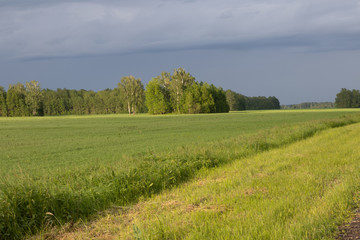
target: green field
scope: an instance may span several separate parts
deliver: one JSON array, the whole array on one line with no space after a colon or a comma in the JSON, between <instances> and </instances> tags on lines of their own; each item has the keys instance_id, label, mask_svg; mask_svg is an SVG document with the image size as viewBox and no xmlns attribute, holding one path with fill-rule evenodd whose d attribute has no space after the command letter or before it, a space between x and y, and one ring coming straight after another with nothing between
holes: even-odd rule
<instances>
[{"instance_id":1,"label":"green field","mask_svg":"<svg viewBox=\"0 0 360 240\"><path fill-rule=\"evenodd\" d=\"M195 176L198 170L215 167L268 150L286 145L310 137L319 132L327 129L346 125L360 121L359 110L258 111L238 112L225 114L153 116L145 115L131 116L121 115L53 117L33 118L0 118L0 125L0 203L0 238L20 238L26 234L33 234L53 225L60 225L86 218L101 210L108 208L111 204L128 205L137 202L140 198L147 197L188 180Z\"/></svg>"},{"instance_id":2,"label":"green field","mask_svg":"<svg viewBox=\"0 0 360 240\"><path fill-rule=\"evenodd\" d=\"M325 131L312 138L296 143L287 147L266 152L253 157L242 159L216 169L205 169L198 174L195 180L188 184L142 202L130 208L118 210L114 209L90 225L81 227L76 231L63 235L64 239L141 239L305 239L333 239L337 232L337 226L343 224L351 212L360 202L360 137L360 123L349 126Z\"/></svg>"},{"instance_id":3,"label":"green field","mask_svg":"<svg viewBox=\"0 0 360 240\"><path fill-rule=\"evenodd\" d=\"M62 117L18 118L0 118L0 176L21 172L33 175L53 174L54 170L61 168L66 169L87 167L100 164L110 164L121 161L125 169L137 164L137 162L122 161L127 156L146 154L150 152L171 151L178 147L247 134L252 134L262 130L311 120L332 118L359 111L355 110L338 110L300 111L263 111L235 112L227 114L182 115L162 116L139 115L137 116L119 115L74 116Z\"/></svg>"}]
</instances>

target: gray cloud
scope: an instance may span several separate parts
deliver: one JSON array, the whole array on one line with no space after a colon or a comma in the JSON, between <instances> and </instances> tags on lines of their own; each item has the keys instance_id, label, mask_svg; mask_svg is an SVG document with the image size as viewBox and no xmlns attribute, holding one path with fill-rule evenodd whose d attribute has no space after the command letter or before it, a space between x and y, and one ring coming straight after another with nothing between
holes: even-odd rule
<instances>
[{"instance_id":1,"label":"gray cloud","mask_svg":"<svg viewBox=\"0 0 360 240\"><path fill-rule=\"evenodd\" d=\"M310 51L325 51L343 49L359 49L360 27L360 1L356 0L339 1L335 0L305 0L301 1L285 0L245 0L241 1L231 0L222 1L210 0L195 0L113 1L77 1L73 0L51 1L38 0L34 1L16 0L8 1L0 0L0 54L3 59L62 57L124 53L144 51L161 51L184 49L211 48L249 49L258 48L285 48Z\"/></svg>"}]
</instances>

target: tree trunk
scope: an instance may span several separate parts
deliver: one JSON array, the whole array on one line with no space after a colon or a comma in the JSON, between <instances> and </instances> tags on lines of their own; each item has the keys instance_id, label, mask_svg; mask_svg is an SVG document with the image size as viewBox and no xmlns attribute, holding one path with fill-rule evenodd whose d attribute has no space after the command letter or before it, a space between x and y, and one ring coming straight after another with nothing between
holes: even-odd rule
<instances>
[{"instance_id":1,"label":"tree trunk","mask_svg":"<svg viewBox=\"0 0 360 240\"><path fill-rule=\"evenodd\" d=\"M130 102L128 100L128 110L130 116L131 113Z\"/></svg>"}]
</instances>

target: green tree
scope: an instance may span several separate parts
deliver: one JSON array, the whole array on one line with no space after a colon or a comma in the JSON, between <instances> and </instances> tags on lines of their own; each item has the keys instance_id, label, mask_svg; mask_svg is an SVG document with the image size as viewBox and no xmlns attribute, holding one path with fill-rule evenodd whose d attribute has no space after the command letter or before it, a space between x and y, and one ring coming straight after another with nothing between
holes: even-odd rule
<instances>
[{"instance_id":1,"label":"green tree","mask_svg":"<svg viewBox=\"0 0 360 240\"><path fill-rule=\"evenodd\" d=\"M161 77L155 77L157 78L152 78L147 85L145 93L146 99L146 105L150 114L164 114L170 111L170 103L168 98L167 97L166 90L164 86L161 81Z\"/></svg>"},{"instance_id":2,"label":"green tree","mask_svg":"<svg viewBox=\"0 0 360 240\"><path fill-rule=\"evenodd\" d=\"M111 101L112 100L111 98L112 90L110 89L104 89L106 90L99 91L96 93L95 100L95 107L96 111L94 111L98 114L108 114L115 113L115 109Z\"/></svg>"},{"instance_id":3,"label":"green tree","mask_svg":"<svg viewBox=\"0 0 360 240\"><path fill-rule=\"evenodd\" d=\"M209 84L205 83L201 83L201 96L200 100L201 108L201 113L210 113L215 112L216 108L215 103L213 96L210 91L210 87Z\"/></svg>"},{"instance_id":4,"label":"green tree","mask_svg":"<svg viewBox=\"0 0 360 240\"><path fill-rule=\"evenodd\" d=\"M302 102L304 103L297 104L285 105L281 105L281 108L284 109L323 109L334 108L334 106L335 106L333 102Z\"/></svg>"},{"instance_id":5,"label":"green tree","mask_svg":"<svg viewBox=\"0 0 360 240\"><path fill-rule=\"evenodd\" d=\"M102 109L101 112L97 112L99 107L99 109L104 107L103 105L97 97L97 94L93 91L88 91L84 90L82 93L83 102L84 110L83 114L97 114L102 113ZM97 107L97 104L101 106Z\"/></svg>"},{"instance_id":6,"label":"green tree","mask_svg":"<svg viewBox=\"0 0 360 240\"><path fill-rule=\"evenodd\" d=\"M358 90L353 89L352 92L352 96L351 107L354 108L359 108L360 106L360 91Z\"/></svg>"},{"instance_id":7,"label":"green tree","mask_svg":"<svg viewBox=\"0 0 360 240\"><path fill-rule=\"evenodd\" d=\"M200 113L223 112L229 112L229 106L226 100L225 91L221 88L217 88L214 86L202 82L200 83L196 82L193 76L182 68L174 69L174 72L172 76L168 73L164 72L159 76L150 81L147 87L146 95L147 105L150 113L156 114L161 113L165 113L171 110L177 113Z\"/></svg>"},{"instance_id":8,"label":"green tree","mask_svg":"<svg viewBox=\"0 0 360 240\"><path fill-rule=\"evenodd\" d=\"M172 78L171 73L163 71L157 78L159 79L159 80L161 88L165 98L166 103L167 101L168 112L172 112L173 110L171 102L170 85Z\"/></svg>"},{"instance_id":9,"label":"green tree","mask_svg":"<svg viewBox=\"0 0 360 240\"><path fill-rule=\"evenodd\" d=\"M87 110L83 96L85 90L83 89L79 90L69 90L70 104L71 108L68 110L71 111L71 114L83 115L84 114L88 111Z\"/></svg>"},{"instance_id":10,"label":"green tree","mask_svg":"<svg viewBox=\"0 0 360 240\"><path fill-rule=\"evenodd\" d=\"M201 111L201 102L200 104L201 98L201 86L197 83L195 83L188 87L187 87L184 93L184 102L182 106L181 111L183 113L190 113L188 114L200 113Z\"/></svg>"},{"instance_id":11,"label":"green tree","mask_svg":"<svg viewBox=\"0 0 360 240\"><path fill-rule=\"evenodd\" d=\"M40 85L37 81L33 80L29 82L26 82L26 88L25 101L32 115L33 116L37 116L41 115L41 111L43 96L43 94L41 90Z\"/></svg>"},{"instance_id":12,"label":"green tree","mask_svg":"<svg viewBox=\"0 0 360 240\"><path fill-rule=\"evenodd\" d=\"M119 89L124 93L124 97L127 104L127 107L129 114L136 114L137 110L143 108L143 107L145 100L144 87L142 83L141 84L141 79L137 79L133 76L124 76L126 77L122 77L120 82L118 85Z\"/></svg>"},{"instance_id":13,"label":"green tree","mask_svg":"<svg viewBox=\"0 0 360 240\"><path fill-rule=\"evenodd\" d=\"M272 107L269 109L280 109L280 101L274 96L272 96L268 98L268 100L270 103L269 105Z\"/></svg>"},{"instance_id":14,"label":"green tree","mask_svg":"<svg viewBox=\"0 0 360 240\"><path fill-rule=\"evenodd\" d=\"M189 73L185 71L186 70L182 68L178 68L176 69L175 69L173 74L169 83L169 87L171 99L172 106L175 112L180 113L181 111L182 105L184 101L184 93L187 87L191 86L195 81L195 78Z\"/></svg>"},{"instance_id":15,"label":"green tree","mask_svg":"<svg viewBox=\"0 0 360 240\"><path fill-rule=\"evenodd\" d=\"M6 90L5 92L4 87L0 86L0 116L7 116L7 112L6 95Z\"/></svg>"},{"instance_id":16,"label":"green tree","mask_svg":"<svg viewBox=\"0 0 360 240\"><path fill-rule=\"evenodd\" d=\"M345 88L342 88L340 92L336 95L335 104L336 107L339 108L350 108L352 105L352 91Z\"/></svg>"},{"instance_id":17,"label":"green tree","mask_svg":"<svg viewBox=\"0 0 360 240\"><path fill-rule=\"evenodd\" d=\"M225 93L226 95L226 99L230 108L230 111L241 111L246 109L246 101L245 96L242 95L231 90L227 90Z\"/></svg>"},{"instance_id":18,"label":"green tree","mask_svg":"<svg viewBox=\"0 0 360 240\"><path fill-rule=\"evenodd\" d=\"M260 96L256 97L246 97L246 110L256 110L275 109L280 109L280 104L279 100L275 97L268 97L268 98L264 96Z\"/></svg>"},{"instance_id":19,"label":"green tree","mask_svg":"<svg viewBox=\"0 0 360 240\"><path fill-rule=\"evenodd\" d=\"M125 102L125 98L123 94L121 94L121 90L118 88L116 88L112 90L111 95L109 101L111 104L111 108L113 109L114 113L122 113L127 112L127 110Z\"/></svg>"},{"instance_id":20,"label":"green tree","mask_svg":"<svg viewBox=\"0 0 360 240\"><path fill-rule=\"evenodd\" d=\"M49 89L45 89L41 92L43 92L43 112L45 116L60 115L65 115L70 114L72 109L71 100L69 93L69 90L65 89L61 89L59 87L56 91Z\"/></svg>"},{"instance_id":21,"label":"green tree","mask_svg":"<svg viewBox=\"0 0 360 240\"><path fill-rule=\"evenodd\" d=\"M44 116L61 115L57 112L56 108L57 104L57 93L54 91L50 89L43 89L42 94L43 92L43 112Z\"/></svg>"},{"instance_id":22,"label":"green tree","mask_svg":"<svg viewBox=\"0 0 360 240\"><path fill-rule=\"evenodd\" d=\"M227 102L226 97L225 91L221 88L216 88L212 83L209 88L210 91L213 97L215 104L215 112L218 113L229 112L230 107L229 106Z\"/></svg>"},{"instance_id":23,"label":"green tree","mask_svg":"<svg viewBox=\"0 0 360 240\"><path fill-rule=\"evenodd\" d=\"M63 88L65 89L62 89L58 88L56 92L57 98L57 111L59 115L64 115L71 114L71 111L73 111L73 103L72 101L70 92L72 92L73 91Z\"/></svg>"},{"instance_id":24,"label":"green tree","mask_svg":"<svg viewBox=\"0 0 360 240\"><path fill-rule=\"evenodd\" d=\"M23 84L19 83L15 85L9 85L8 90L6 97L6 101L8 109L8 116L27 116L29 115L29 111L25 102L26 89L25 88Z\"/></svg>"}]
</instances>

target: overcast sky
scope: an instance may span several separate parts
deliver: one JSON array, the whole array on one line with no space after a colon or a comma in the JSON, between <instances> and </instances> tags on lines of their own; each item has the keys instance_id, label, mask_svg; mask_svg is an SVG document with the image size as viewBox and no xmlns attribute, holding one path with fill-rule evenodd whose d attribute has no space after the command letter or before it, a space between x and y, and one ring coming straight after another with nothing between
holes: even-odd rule
<instances>
[{"instance_id":1,"label":"overcast sky","mask_svg":"<svg viewBox=\"0 0 360 240\"><path fill-rule=\"evenodd\" d=\"M91 0L87 1L63 0L0 0L0 85L7 87L8 84L33 80L38 80L43 88L66 88L98 90L115 87L122 76L131 75L141 78L145 84L163 71L171 72L174 68L183 67L200 81L205 81L224 88L233 90L248 96L277 96L282 104L298 103L308 101L334 101L335 95L342 87L360 89L360 0L300 0L151 0Z\"/></svg>"}]
</instances>

